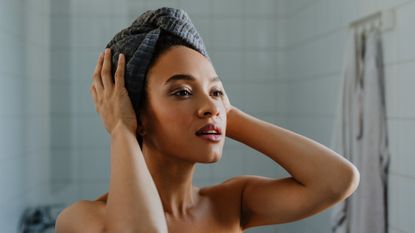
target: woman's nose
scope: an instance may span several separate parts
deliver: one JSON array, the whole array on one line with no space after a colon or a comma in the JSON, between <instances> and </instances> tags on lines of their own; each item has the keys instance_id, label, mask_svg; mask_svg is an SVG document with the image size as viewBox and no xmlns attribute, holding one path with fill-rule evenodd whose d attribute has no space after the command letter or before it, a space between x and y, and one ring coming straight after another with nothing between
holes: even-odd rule
<instances>
[{"instance_id":1,"label":"woman's nose","mask_svg":"<svg viewBox=\"0 0 415 233\"><path fill-rule=\"evenodd\" d=\"M200 117L213 116L218 115L220 111L219 110L219 101L215 100L213 97L204 95L201 101L200 102L198 110L198 114Z\"/></svg>"}]
</instances>

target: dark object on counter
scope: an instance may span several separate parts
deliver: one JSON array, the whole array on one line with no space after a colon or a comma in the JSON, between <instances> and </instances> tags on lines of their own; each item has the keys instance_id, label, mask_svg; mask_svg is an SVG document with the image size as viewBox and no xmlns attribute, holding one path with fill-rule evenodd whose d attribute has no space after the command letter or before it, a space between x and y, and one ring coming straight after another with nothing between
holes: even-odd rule
<instances>
[{"instance_id":1,"label":"dark object on counter","mask_svg":"<svg viewBox=\"0 0 415 233\"><path fill-rule=\"evenodd\" d=\"M54 232L55 222L58 215L65 207L63 204L56 204L54 205L50 205L31 207L26 208L19 222L18 229L17 233L39 233Z\"/></svg>"}]
</instances>

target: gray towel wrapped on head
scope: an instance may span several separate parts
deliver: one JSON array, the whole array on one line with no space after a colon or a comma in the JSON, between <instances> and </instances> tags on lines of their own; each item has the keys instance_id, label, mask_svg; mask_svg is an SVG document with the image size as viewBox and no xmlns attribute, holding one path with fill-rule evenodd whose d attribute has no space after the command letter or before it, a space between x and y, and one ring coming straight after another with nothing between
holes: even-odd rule
<instances>
[{"instance_id":1,"label":"gray towel wrapped on head","mask_svg":"<svg viewBox=\"0 0 415 233\"><path fill-rule=\"evenodd\" d=\"M153 56L154 49L163 30L176 36L182 39L203 55L210 61L203 41L185 10L168 7L163 7L158 9L146 11L137 18L129 27L124 29L117 33L111 41L107 44L106 48L111 48L112 56L112 68L113 76L116 70L119 53L124 53L126 60L125 81L125 85L137 115L139 110L142 98L144 92L143 88L146 74Z\"/></svg>"}]
</instances>

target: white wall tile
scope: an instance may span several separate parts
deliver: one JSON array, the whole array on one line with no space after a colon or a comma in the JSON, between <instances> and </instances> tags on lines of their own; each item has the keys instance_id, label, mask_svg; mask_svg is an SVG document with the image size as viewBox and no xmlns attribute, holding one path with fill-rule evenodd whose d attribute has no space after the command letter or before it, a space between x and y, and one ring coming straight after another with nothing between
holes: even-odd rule
<instances>
[{"instance_id":1,"label":"white wall tile","mask_svg":"<svg viewBox=\"0 0 415 233\"><path fill-rule=\"evenodd\" d=\"M2 6L0 8L0 16L1 14L0 26L1 30L8 34L12 34L20 37L24 33L21 29L21 25L23 24L23 18L19 16L24 12L24 6L21 1L9 0L5 0L1 2Z\"/></svg>"},{"instance_id":2,"label":"white wall tile","mask_svg":"<svg viewBox=\"0 0 415 233\"><path fill-rule=\"evenodd\" d=\"M50 176L50 154L43 150L39 150L33 152L25 157L24 163L24 167L25 183L25 189L29 190L36 187L48 184ZM50 190L46 190L44 192L46 193Z\"/></svg>"},{"instance_id":3,"label":"white wall tile","mask_svg":"<svg viewBox=\"0 0 415 233\"><path fill-rule=\"evenodd\" d=\"M245 76L243 58L243 54L241 51L233 50L213 50L210 54L214 68L219 77L220 77L225 88L227 87L226 83L236 83L241 82L245 80Z\"/></svg>"},{"instance_id":4,"label":"white wall tile","mask_svg":"<svg viewBox=\"0 0 415 233\"><path fill-rule=\"evenodd\" d=\"M211 13L211 8L212 3L211 1L195 0L179 0L180 4L180 8L186 11L191 19L195 17L200 16L209 17Z\"/></svg>"},{"instance_id":5,"label":"white wall tile","mask_svg":"<svg viewBox=\"0 0 415 233\"><path fill-rule=\"evenodd\" d=\"M413 87L415 87L415 80L414 76L415 68L415 62L409 62L407 63L402 63L397 66L398 72L397 84L396 88L397 92L396 93L399 107L399 111L397 115L400 117L410 117L415 118L415 108Z\"/></svg>"},{"instance_id":6,"label":"white wall tile","mask_svg":"<svg viewBox=\"0 0 415 233\"><path fill-rule=\"evenodd\" d=\"M15 197L19 196L23 193L25 188L24 186L25 178L21 168L23 167L24 163L24 158L21 156L15 156L14 158L2 159L3 160L0 166L1 175L0 178L0 184L1 190L0 188L1 195L0 204L3 204L12 201Z\"/></svg>"},{"instance_id":7,"label":"white wall tile","mask_svg":"<svg viewBox=\"0 0 415 233\"><path fill-rule=\"evenodd\" d=\"M49 109L50 108L50 113L61 113L70 114L72 111L71 106L71 88L72 86L70 82L65 83L61 82L63 83L51 83L50 90L50 96L51 96Z\"/></svg>"},{"instance_id":8,"label":"white wall tile","mask_svg":"<svg viewBox=\"0 0 415 233\"><path fill-rule=\"evenodd\" d=\"M51 147L66 148L71 148L74 144L73 133L72 129L75 125L74 121L72 118L70 113L62 113L64 114L54 115L50 120L50 143Z\"/></svg>"},{"instance_id":9,"label":"white wall tile","mask_svg":"<svg viewBox=\"0 0 415 233\"><path fill-rule=\"evenodd\" d=\"M389 149L390 157L389 171L392 173L399 173L400 171L400 159L401 155L400 150L400 133L401 123L399 120L391 119L387 121L388 131L388 145Z\"/></svg>"},{"instance_id":10,"label":"white wall tile","mask_svg":"<svg viewBox=\"0 0 415 233\"><path fill-rule=\"evenodd\" d=\"M20 141L24 146L25 150L29 152L36 151L42 151L49 147L49 142L49 118L44 116L39 116L39 114L34 114L28 117L30 118L25 118L23 124L24 130L23 139L20 139Z\"/></svg>"},{"instance_id":11,"label":"white wall tile","mask_svg":"<svg viewBox=\"0 0 415 233\"><path fill-rule=\"evenodd\" d=\"M161 7L168 7L179 8L180 5L179 0L150 0L152 1L147 1L147 8L150 9L157 9Z\"/></svg>"},{"instance_id":12,"label":"white wall tile","mask_svg":"<svg viewBox=\"0 0 415 233\"><path fill-rule=\"evenodd\" d=\"M80 16L90 16L88 17L106 16L113 15L114 10L113 8L113 4L110 3L113 1L107 0L90 0L86 1L80 0L71 0L72 5L72 11L71 15Z\"/></svg>"},{"instance_id":13,"label":"white wall tile","mask_svg":"<svg viewBox=\"0 0 415 233\"><path fill-rule=\"evenodd\" d=\"M213 40L214 36L212 32L212 21L207 17L194 17L190 16L192 22L196 28L200 36L201 36L205 46L208 53L212 60L212 48L214 47Z\"/></svg>"},{"instance_id":14,"label":"white wall tile","mask_svg":"<svg viewBox=\"0 0 415 233\"><path fill-rule=\"evenodd\" d=\"M394 30L390 31L387 31L382 34L382 39L384 59L384 63L386 64L390 64L393 62L397 61L398 57L397 56L398 51L397 46L397 35L396 31L392 31Z\"/></svg>"},{"instance_id":15,"label":"white wall tile","mask_svg":"<svg viewBox=\"0 0 415 233\"><path fill-rule=\"evenodd\" d=\"M206 164L198 163L197 163L193 177L194 181L198 180L199 181L208 180L212 179L212 173L213 167L211 163Z\"/></svg>"},{"instance_id":16,"label":"white wall tile","mask_svg":"<svg viewBox=\"0 0 415 233\"><path fill-rule=\"evenodd\" d=\"M212 14L215 16L240 16L244 15L245 11L245 4L244 4L246 0L228 0L224 1L218 0L213 0L212 3Z\"/></svg>"},{"instance_id":17,"label":"white wall tile","mask_svg":"<svg viewBox=\"0 0 415 233\"><path fill-rule=\"evenodd\" d=\"M51 47L67 47L71 46L71 39L73 25L72 24L72 18L69 16L53 16L55 17L51 17L50 25L52 34L50 44Z\"/></svg>"},{"instance_id":18,"label":"white wall tile","mask_svg":"<svg viewBox=\"0 0 415 233\"><path fill-rule=\"evenodd\" d=\"M6 76L17 79L22 77L23 73L22 65L26 64L22 60L24 61L23 57L25 45L22 37L18 36L7 31L3 31L0 35L0 42L3 46L2 47L3 56L0 57L0 63L1 61L0 70L0 74L2 78Z\"/></svg>"},{"instance_id":19,"label":"white wall tile","mask_svg":"<svg viewBox=\"0 0 415 233\"><path fill-rule=\"evenodd\" d=\"M76 168L77 164L73 153L70 148L53 148L50 153L50 157L47 159L51 160L46 164L50 166L49 178L51 186L58 184L70 184L74 182L75 178Z\"/></svg>"},{"instance_id":20,"label":"white wall tile","mask_svg":"<svg viewBox=\"0 0 415 233\"><path fill-rule=\"evenodd\" d=\"M254 149L249 147L245 147L245 149L243 153L245 157L244 160L246 164L245 165L245 169L244 174L249 175L254 175L263 176L271 178L276 178L282 168L282 167L270 158L267 156L258 151L254 150Z\"/></svg>"},{"instance_id":21,"label":"white wall tile","mask_svg":"<svg viewBox=\"0 0 415 233\"><path fill-rule=\"evenodd\" d=\"M230 102L232 105L238 107L236 108L245 109L246 107L245 103L246 101L246 92L245 85L243 85L243 83L228 85L227 86L226 83L223 85Z\"/></svg>"},{"instance_id":22,"label":"white wall tile","mask_svg":"<svg viewBox=\"0 0 415 233\"><path fill-rule=\"evenodd\" d=\"M241 19L236 17L232 18L226 17L219 17L217 18L212 18L212 27L213 41L213 45L218 48L224 48L228 49L233 48L241 48L245 45L245 41L243 36L245 28L241 22Z\"/></svg>"},{"instance_id":23,"label":"white wall tile","mask_svg":"<svg viewBox=\"0 0 415 233\"><path fill-rule=\"evenodd\" d=\"M88 17L76 17L72 18L73 31L71 35L73 39L73 45L77 47L95 47L100 46L105 49L105 46L111 39L116 33L122 29L116 30L112 25L114 19L110 17Z\"/></svg>"},{"instance_id":24,"label":"white wall tile","mask_svg":"<svg viewBox=\"0 0 415 233\"><path fill-rule=\"evenodd\" d=\"M400 181L400 177L394 174L391 174L388 179L389 184L388 191L388 206L389 210L388 214L389 222L390 226L396 228L400 226L399 209L398 209L400 205L400 197L399 193L401 192L400 187L401 189Z\"/></svg>"},{"instance_id":25,"label":"white wall tile","mask_svg":"<svg viewBox=\"0 0 415 233\"><path fill-rule=\"evenodd\" d=\"M277 48L280 43L280 39L283 38L281 27L281 23L284 23L284 21L280 21L273 18L248 18L244 20L245 26L244 34L245 42L247 47L260 48L271 48L269 47Z\"/></svg>"},{"instance_id":26,"label":"white wall tile","mask_svg":"<svg viewBox=\"0 0 415 233\"><path fill-rule=\"evenodd\" d=\"M25 144L21 140L23 136L23 127L21 124L22 119L18 117L2 117L0 120L0 146L3 151L0 155L0 161L19 156L24 152L26 148L21 144Z\"/></svg>"},{"instance_id":27,"label":"white wall tile","mask_svg":"<svg viewBox=\"0 0 415 233\"><path fill-rule=\"evenodd\" d=\"M97 182L106 183L104 182L109 182L110 170L110 162L111 156L109 150L100 150L94 149L96 150L90 149L91 150L83 149L77 151L80 159L80 179L84 182L92 183Z\"/></svg>"},{"instance_id":28,"label":"white wall tile","mask_svg":"<svg viewBox=\"0 0 415 233\"><path fill-rule=\"evenodd\" d=\"M254 83L248 83L249 82L245 83L245 87L246 85L245 94L246 104L247 110L252 113L273 113L277 112L279 107L278 105L279 93L281 93L282 89L280 86L275 86L274 83L260 83L262 82Z\"/></svg>"},{"instance_id":29,"label":"white wall tile","mask_svg":"<svg viewBox=\"0 0 415 233\"><path fill-rule=\"evenodd\" d=\"M339 103L338 97L338 93L340 90L339 85L341 80L337 77L327 76L328 77L315 78L311 78L308 80L293 82L289 88L290 92L290 97L289 99L290 103L287 107L290 113L296 113L318 115L325 115L334 114L338 103ZM332 98L327 98L327 96L332 96Z\"/></svg>"},{"instance_id":30,"label":"white wall tile","mask_svg":"<svg viewBox=\"0 0 415 233\"><path fill-rule=\"evenodd\" d=\"M16 232L19 221L19 219L25 207L26 203L23 199L21 195L18 195L15 200L7 202L0 206L1 211L0 212L0 223L2 232Z\"/></svg>"},{"instance_id":31,"label":"white wall tile","mask_svg":"<svg viewBox=\"0 0 415 233\"><path fill-rule=\"evenodd\" d=\"M398 210L399 222L399 228L404 232L412 232L415 227L415 223L413 220L413 211L415 207L415 203L413 200L413 195L415 192L415 182L413 178L401 177L399 183L399 190L398 194L399 202Z\"/></svg>"},{"instance_id":32,"label":"white wall tile","mask_svg":"<svg viewBox=\"0 0 415 233\"><path fill-rule=\"evenodd\" d=\"M398 50L398 60L406 60L415 58L415 49L413 45L413 41L415 40L415 33L413 29L413 25L412 23L415 19L413 12L415 11L415 3L409 4L404 7L400 8L396 11L396 27Z\"/></svg>"},{"instance_id":33,"label":"white wall tile","mask_svg":"<svg viewBox=\"0 0 415 233\"><path fill-rule=\"evenodd\" d=\"M21 115L24 111L23 106L22 106L25 96L23 91L25 86L25 81L21 79L16 77L8 76L4 75L1 79L2 83L0 86L0 93L2 93L3 98L0 98L0 105L2 109L0 116L5 117L17 117Z\"/></svg>"},{"instance_id":34,"label":"white wall tile","mask_svg":"<svg viewBox=\"0 0 415 233\"><path fill-rule=\"evenodd\" d=\"M415 139L415 120L401 120L398 125L398 130L399 136L398 134L399 160L399 174L415 177L415 173L414 169L415 165L415 149L414 145Z\"/></svg>"},{"instance_id":35,"label":"white wall tile","mask_svg":"<svg viewBox=\"0 0 415 233\"><path fill-rule=\"evenodd\" d=\"M283 1L275 0L255 0L257 1L250 0L246 0L245 3L245 14L246 16L255 18L256 17L277 18L277 16L281 16L279 17L282 18L281 14L281 6L283 3Z\"/></svg>"},{"instance_id":36,"label":"white wall tile","mask_svg":"<svg viewBox=\"0 0 415 233\"><path fill-rule=\"evenodd\" d=\"M213 178L218 178L227 179L236 176L243 175L244 173L245 156L243 151L242 150L234 149L229 149L224 151L220 160L214 164L212 164L212 174Z\"/></svg>"},{"instance_id":37,"label":"white wall tile","mask_svg":"<svg viewBox=\"0 0 415 233\"><path fill-rule=\"evenodd\" d=\"M109 190L109 184L105 183L81 183L80 186L80 199L85 200L94 200L98 198L100 196L108 192Z\"/></svg>"},{"instance_id":38,"label":"white wall tile","mask_svg":"<svg viewBox=\"0 0 415 233\"><path fill-rule=\"evenodd\" d=\"M299 0L297 1L285 1L285 10L287 13L287 17L289 17L292 15L296 15L297 11L298 11L306 7L310 4L314 2L312 1L303 0Z\"/></svg>"},{"instance_id":39,"label":"white wall tile","mask_svg":"<svg viewBox=\"0 0 415 233\"><path fill-rule=\"evenodd\" d=\"M83 116L79 116L75 118L76 125L73 127L76 127L75 140L76 145L81 148L105 148L109 149L110 143L110 137L103 124L103 123L97 114L84 114Z\"/></svg>"},{"instance_id":40,"label":"white wall tile","mask_svg":"<svg viewBox=\"0 0 415 233\"><path fill-rule=\"evenodd\" d=\"M399 92L398 87L398 73L397 75L399 65L387 65L389 66L385 66L385 85L386 105L387 117L397 117L399 113L399 108L400 106L398 96Z\"/></svg>"},{"instance_id":41,"label":"white wall tile","mask_svg":"<svg viewBox=\"0 0 415 233\"><path fill-rule=\"evenodd\" d=\"M263 80L274 80L278 79L278 72L280 68L282 68L281 54L277 53L276 51L262 50L247 50L244 57L245 63L244 63L246 75L246 80L258 81Z\"/></svg>"}]
</instances>

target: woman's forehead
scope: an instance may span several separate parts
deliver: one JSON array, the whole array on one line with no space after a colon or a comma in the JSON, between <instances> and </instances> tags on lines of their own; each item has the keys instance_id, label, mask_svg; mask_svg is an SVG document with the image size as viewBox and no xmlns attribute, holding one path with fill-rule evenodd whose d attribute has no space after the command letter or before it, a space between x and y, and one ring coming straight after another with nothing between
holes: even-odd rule
<instances>
[{"instance_id":1,"label":"woman's forehead","mask_svg":"<svg viewBox=\"0 0 415 233\"><path fill-rule=\"evenodd\" d=\"M193 83L198 82L207 82L214 83L221 82L220 78L218 76L206 77L208 76L197 77L191 74L181 73L177 74L175 74L169 77L169 78L162 84L167 85L182 81L187 82Z\"/></svg>"},{"instance_id":2,"label":"woman's forehead","mask_svg":"<svg viewBox=\"0 0 415 233\"><path fill-rule=\"evenodd\" d=\"M201 81L201 82L214 80L216 81L220 81L210 61L204 56L198 52L192 49L185 46L176 46L172 47L160 56L152 68L151 74L153 81L159 84L167 84L179 81Z\"/></svg>"}]
</instances>

